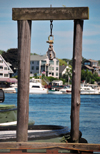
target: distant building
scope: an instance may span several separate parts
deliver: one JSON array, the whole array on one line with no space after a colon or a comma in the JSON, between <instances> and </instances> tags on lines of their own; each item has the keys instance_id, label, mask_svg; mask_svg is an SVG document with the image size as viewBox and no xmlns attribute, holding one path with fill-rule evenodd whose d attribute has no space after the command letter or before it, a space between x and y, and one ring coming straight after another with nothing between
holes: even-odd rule
<instances>
[{"instance_id":1,"label":"distant building","mask_svg":"<svg viewBox=\"0 0 100 154\"><path fill-rule=\"evenodd\" d=\"M59 66L59 76L61 77L65 74L67 69L72 69L68 66L62 65L63 66Z\"/></svg>"},{"instance_id":2,"label":"distant building","mask_svg":"<svg viewBox=\"0 0 100 154\"><path fill-rule=\"evenodd\" d=\"M60 85L58 86L63 85L63 81L61 80L53 80L52 83L52 85L56 86L54 85Z\"/></svg>"},{"instance_id":3,"label":"distant building","mask_svg":"<svg viewBox=\"0 0 100 154\"><path fill-rule=\"evenodd\" d=\"M40 74L45 74L45 76L51 76L57 78L59 78L59 60L56 58L52 59L54 60L49 60L48 56L44 55L31 55L30 60L30 74L33 74L34 76L35 73Z\"/></svg>"},{"instance_id":4,"label":"distant building","mask_svg":"<svg viewBox=\"0 0 100 154\"><path fill-rule=\"evenodd\" d=\"M47 52L46 55L31 55L30 60L30 74L33 74L34 76L35 73L40 74L45 74L45 76L51 76L57 78L59 78L59 61L56 57L55 55L55 51L53 50L53 46L54 45L50 44Z\"/></svg>"},{"instance_id":5,"label":"distant building","mask_svg":"<svg viewBox=\"0 0 100 154\"><path fill-rule=\"evenodd\" d=\"M13 71L10 66L11 66L11 64L6 62L2 56L1 54L0 56L0 78L10 78L12 76L13 72Z\"/></svg>"},{"instance_id":6,"label":"distant building","mask_svg":"<svg viewBox=\"0 0 100 154\"><path fill-rule=\"evenodd\" d=\"M87 69L92 72L92 73L97 72L100 77L100 66L98 66L98 61L90 59L88 60L86 60L83 65L82 68L83 69L87 70Z\"/></svg>"}]
</instances>

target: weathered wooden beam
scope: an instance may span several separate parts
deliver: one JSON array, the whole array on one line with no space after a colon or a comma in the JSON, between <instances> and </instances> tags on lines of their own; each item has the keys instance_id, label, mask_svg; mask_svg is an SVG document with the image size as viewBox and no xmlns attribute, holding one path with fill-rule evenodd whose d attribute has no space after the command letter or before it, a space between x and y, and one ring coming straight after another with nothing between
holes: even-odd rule
<instances>
[{"instance_id":1,"label":"weathered wooden beam","mask_svg":"<svg viewBox=\"0 0 100 154\"><path fill-rule=\"evenodd\" d=\"M83 25L83 20L74 20L74 33L73 50L73 63L72 80L72 93L71 110L71 138L72 142L79 142L79 118L80 102L80 90L81 74L81 70L82 54L82 41Z\"/></svg>"},{"instance_id":2,"label":"weathered wooden beam","mask_svg":"<svg viewBox=\"0 0 100 154\"><path fill-rule=\"evenodd\" d=\"M96 144L82 143L58 143L42 142L0 142L0 149L20 149L18 150L25 149L49 149L53 148L64 149L72 150L87 151L98 151L99 153L100 149L100 144Z\"/></svg>"},{"instance_id":3,"label":"weathered wooden beam","mask_svg":"<svg viewBox=\"0 0 100 154\"><path fill-rule=\"evenodd\" d=\"M12 8L12 19L15 20L52 20L50 19L55 20L68 20L83 19L89 19L89 8L87 7L61 7L57 8L54 7L50 8Z\"/></svg>"},{"instance_id":4,"label":"weathered wooden beam","mask_svg":"<svg viewBox=\"0 0 100 154\"><path fill-rule=\"evenodd\" d=\"M17 105L18 109L17 120L17 141L27 141L28 120L29 110L29 87L30 69L30 51L31 33L31 21L18 21L18 94Z\"/></svg>"}]
</instances>

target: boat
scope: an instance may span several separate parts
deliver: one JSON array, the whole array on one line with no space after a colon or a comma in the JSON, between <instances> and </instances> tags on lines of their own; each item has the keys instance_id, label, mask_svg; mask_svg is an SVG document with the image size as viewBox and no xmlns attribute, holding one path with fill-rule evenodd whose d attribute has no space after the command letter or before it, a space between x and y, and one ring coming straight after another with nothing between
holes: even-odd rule
<instances>
[{"instance_id":1,"label":"boat","mask_svg":"<svg viewBox=\"0 0 100 154\"><path fill-rule=\"evenodd\" d=\"M28 127L28 140L31 141L42 140L46 141L46 139L50 139L59 137L63 137L66 134L70 132L69 128L66 126L49 125L31 125L29 126ZM3 141L16 141L16 128L17 128L16 126L12 126L11 128L11 125L9 129L8 126L0 126L0 139L1 143Z\"/></svg>"},{"instance_id":2,"label":"boat","mask_svg":"<svg viewBox=\"0 0 100 154\"><path fill-rule=\"evenodd\" d=\"M41 83L39 82L30 82L29 87L29 93L32 94L47 94L48 93L48 89L43 87Z\"/></svg>"},{"instance_id":3,"label":"boat","mask_svg":"<svg viewBox=\"0 0 100 154\"><path fill-rule=\"evenodd\" d=\"M65 86L59 90L62 92L65 93L71 93L72 90L70 86Z\"/></svg>"},{"instance_id":4,"label":"boat","mask_svg":"<svg viewBox=\"0 0 100 154\"><path fill-rule=\"evenodd\" d=\"M9 87L7 88L3 88L1 89L5 92L3 93L16 93L16 89L13 87Z\"/></svg>"},{"instance_id":5,"label":"boat","mask_svg":"<svg viewBox=\"0 0 100 154\"><path fill-rule=\"evenodd\" d=\"M97 88L93 88L89 86L81 86L80 90L80 94L100 94L100 92Z\"/></svg>"},{"instance_id":6,"label":"boat","mask_svg":"<svg viewBox=\"0 0 100 154\"><path fill-rule=\"evenodd\" d=\"M48 94L63 94L63 92L58 90L50 90L49 89Z\"/></svg>"},{"instance_id":7,"label":"boat","mask_svg":"<svg viewBox=\"0 0 100 154\"><path fill-rule=\"evenodd\" d=\"M17 123L17 109L15 105L1 105L0 108L0 139L1 143L3 141L16 141L16 137ZM46 141L48 139L53 139L61 137L61 138L66 134L70 132L70 129L66 126L49 125L34 125L34 120L33 122L29 122L28 125L28 140L31 141L42 140Z\"/></svg>"},{"instance_id":8,"label":"boat","mask_svg":"<svg viewBox=\"0 0 100 154\"><path fill-rule=\"evenodd\" d=\"M10 85L10 87L17 88L18 87L17 83L14 83Z\"/></svg>"}]
</instances>

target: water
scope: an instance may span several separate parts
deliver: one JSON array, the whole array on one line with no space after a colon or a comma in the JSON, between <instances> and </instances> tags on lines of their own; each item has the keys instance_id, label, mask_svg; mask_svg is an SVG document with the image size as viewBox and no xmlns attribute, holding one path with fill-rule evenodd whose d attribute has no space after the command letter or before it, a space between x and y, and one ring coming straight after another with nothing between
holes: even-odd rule
<instances>
[{"instance_id":1,"label":"water","mask_svg":"<svg viewBox=\"0 0 100 154\"><path fill-rule=\"evenodd\" d=\"M29 97L29 120L31 121L35 121L35 124L38 125L38 124L57 125L68 126L70 129L71 127L70 122L71 104L71 95L69 94L64 94L58 95L54 94L30 94ZM80 128L79 128L82 133L82 137L86 139L90 143L96 143L100 144L100 102L100 95L81 95L80 117ZM4 104L15 104L17 107L17 94L5 94L5 99Z\"/></svg>"}]
</instances>

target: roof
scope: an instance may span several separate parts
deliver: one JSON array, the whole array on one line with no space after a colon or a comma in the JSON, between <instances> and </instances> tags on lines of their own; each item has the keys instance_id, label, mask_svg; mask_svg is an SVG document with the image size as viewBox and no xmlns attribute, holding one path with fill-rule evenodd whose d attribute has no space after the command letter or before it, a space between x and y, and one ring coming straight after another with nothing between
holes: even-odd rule
<instances>
[{"instance_id":1,"label":"roof","mask_svg":"<svg viewBox=\"0 0 100 154\"><path fill-rule=\"evenodd\" d=\"M86 60L87 61L94 62L98 62L98 61L90 59Z\"/></svg>"},{"instance_id":2,"label":"roof","mask_svg":"<svg viewBox=\"0 0 100 154\"><path fill-rule=\"evenodd\" d=\"M17 83L17 79L15 78L0 78L0 81L3 81L11 83Z\"/></svg>"},{"instance_id":3,"label":"roof","mask_svg":"<svg viewBox=\"0 0 100 154\"><path fill-rule=\"evenodd\" d=\"M11 64L5 61L6 60L2 57L1 53L0 56L1 58L9 69L9 73L14 73L10 66Z\"/></svg>"},{"instance_id":4,"label":"roof","mask_svg":"<svg viewBox=\"0 0 100 154\"><path fill-rule=\"evenodd\" d=\"M36 61L42 60L47 58L46 55L31 55L30 57L30 61L33 61L31 60Z\"/></svg>"},{"instance_id":5,"label":"roof","mask_svg":"<svg viewBox=\"0 0 100 154\"><path fill-rule=\"evenodd\" d=\"M61 65L63 66L59 66L59 73L62 73L66 67L65 65Z\"/></svg>"},{"instance_id":6,"label":"roof","mask_svg":"<svg viewBox=\"0 0 100 154\"><path fill-rule=\"evenodd\" d=\"M94 68L89 66L90 65L85 65L83 66L91 70L94 70Z\"/></svg>"}]
</instances>

